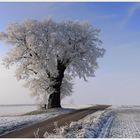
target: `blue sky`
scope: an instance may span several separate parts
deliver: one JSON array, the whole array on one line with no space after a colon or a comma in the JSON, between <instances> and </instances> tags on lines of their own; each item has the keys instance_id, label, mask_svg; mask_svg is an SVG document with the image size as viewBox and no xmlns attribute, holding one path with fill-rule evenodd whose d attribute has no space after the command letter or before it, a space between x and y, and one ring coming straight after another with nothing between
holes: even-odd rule
<instances>
[{"instance_id":1,"label":"blue sky","mask_svg":"<svg viewBox=\"0 0 140 140\"><path fill-rule=\"evenodd\" d=\"M0 31L4 31L7 25L13 22L20 22L26 19L37 19L39 20L51 17L56 21L71 20L87 21L95 27L101 29L100 37L103 42L102 47L106 49L106 53L104 57L99 60L99 68L96 72L96 77L92 79L91 77L87 83L86 83L81 80L76 79L74 89L74 93L70 98L66 98L63 102L65 103L69 103L71 102L79 104L98 104L102 103L115 104L140 104L139 100L140 98L140 80L139 76L140 68L140 28L139 29L140 21L140 3L123 3L125 2L117 3L113 2L99 3L50 3L45 3L0 3ZM35 101L28 96L29 90L22 88L19 84L14 78L14 70L7 71L3 67L0 76L0 81L3 85L2 90L0 88L0 103L32 103ZM3 57L8 50L1 42L0 45L0 57ZM11 79L12 87L9 81L9 90L5 88L9 78L14 80L13 81ZM9 99L7 98L9 94L14 98ZM7 76L10 72L11 75Z\"/></svg>"}]
</instances>

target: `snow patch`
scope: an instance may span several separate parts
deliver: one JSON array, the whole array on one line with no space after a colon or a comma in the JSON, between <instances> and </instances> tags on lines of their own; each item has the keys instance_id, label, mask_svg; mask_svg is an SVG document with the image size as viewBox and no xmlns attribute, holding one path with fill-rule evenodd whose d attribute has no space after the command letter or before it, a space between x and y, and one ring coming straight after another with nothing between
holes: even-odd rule
<instances>
[{"instance_id":1,"label":"snow patch","mask_svg":"<svg viewBox=\"0 0 140 140\"><path fill-rule=\"evenodd\" d=\"M71 109L75 108L73 109L81 109L90 107L95 106L97 105L95 104L62 104L62 107Z\"/></svg>"}]
</instances>

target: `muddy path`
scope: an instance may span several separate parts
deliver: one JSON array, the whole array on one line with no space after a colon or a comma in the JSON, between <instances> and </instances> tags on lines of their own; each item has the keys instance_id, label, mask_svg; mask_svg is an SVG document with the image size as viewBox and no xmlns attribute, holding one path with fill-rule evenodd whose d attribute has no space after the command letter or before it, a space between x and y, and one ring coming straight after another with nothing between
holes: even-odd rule
<instances>
[{"instance_id":1,"label":"muddy path","mask_svg":"<svg viewBox=\"0 0 140 140\"><path fill-rule=\"evenodd\" d=\"M50 133L54 133L55 126L55 122L57 122L57 126L59 127L63 126L67 124L70 124L70 122L75 121L77 121L90 114L95 112L99 110L103 110L109 107L109 105L98 105L96 106L95 106L83 109L77 110L73 112L57 116L57 117L52 118L45 121L34 124L25 128L20 129L15 131L2 136L0 137L3 138L33 138L35 137L34 133L38 131L39 131L38 134L41 139L46 131Z\"/></svg>"}]
</instances>

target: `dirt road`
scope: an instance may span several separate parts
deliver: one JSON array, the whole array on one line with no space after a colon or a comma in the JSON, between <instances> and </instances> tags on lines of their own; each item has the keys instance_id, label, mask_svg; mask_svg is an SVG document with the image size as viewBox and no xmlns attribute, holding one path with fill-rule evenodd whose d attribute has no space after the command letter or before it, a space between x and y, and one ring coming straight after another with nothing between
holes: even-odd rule
<instances>
[{"instance_id":1,"label":"dirt road","mask_svg":"<svg viewBox=\"0 0 140 140\"><path fill-rule=\"evenodd\" d=\"M96 106L84 109L77 110L71 113L64 114L47 120L33 125L25 128L20 129L2 136L0 137L3 138L34 138L35 136L34 137L34 132L37 132L38 129L39 131L39 133L38 133L40 138L43 137L43 136L46 131L52 133L54 132L54 127L55 129L54 122L57 122L57 125L58 127L63 126L70 123L70 122L79 120L80 119L84 117L89 114L90 114L99 110L103 110L107 108L108 107L110 106L106 105L98 105Z\"/></svg>"}]
</instances>

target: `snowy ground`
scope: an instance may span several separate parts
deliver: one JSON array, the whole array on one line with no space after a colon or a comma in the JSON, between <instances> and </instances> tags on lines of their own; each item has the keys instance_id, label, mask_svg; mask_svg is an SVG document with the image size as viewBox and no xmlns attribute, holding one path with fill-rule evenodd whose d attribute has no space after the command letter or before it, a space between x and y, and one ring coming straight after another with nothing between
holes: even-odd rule
<instances>
[{"instance_id":1,"label":"snowy ground","mask_svg":"<svg viewBox=\"0 0 140 140\"><path fill-rule=\"evenodd\" d=\"M44 137L48 137L55 138L59 137L60 138L140 138L140 106L114 106L102 111L98 111L94 113L89 115L82 119L76 122L71 122L70 125L65 126L60 128L57 128L57 124L55 124L56 126L56 134L48 134L47 131L44 135ZM11 131L25 127L34 123L35 122L36 123L59 115L67 112L74 111L69 109L67 110L54 110L50 112L44 114L34 115L19 116L13 117L0 117L0 135L5 134Z\"/></svg>"},{"instance_id":2,"label":"snowy ground","mask_svg":"<svg viewBox=\"0 0 140 140\"><path fill-rule=\"evenodd\" d=\"M76 122L72 122L70 125L59 128L59 130L56 126L56 134L48 134L47 131L44 135L44 137L48 137L55 138L57 137L62 138L140 138L140 106L114 106L104 111L99 111L88 116Z\"/></svg>"},{"instance_id":3,"label":"snowy ground","mask_svg":"<svg viewBox=\"0 0 140 140\"><path fill-rule=\"evenodd\" d=\"M114 109L115 114L113 122L111 125L110 130L107 137L112 138L140 138L140 107L136 106L134 107L124 107L116 109Z\"/></svg>"},{"instance_id":4,"label":"snowy ground","mask_svg":"<svg viewBox=\"0 0 140 140\"><path fill-rule=\"evenodd\" d=\"M43 114L33 115L17 116L18 113L15 114L15 117L14 115L10 116L0 116L0 136L10 132L13 131L17 130L15 129L20 129L24 127L26 127L33 124L34 123L38 123L38 122L46 120L50 118L58 116L58 115L74 111L76 109L84 108L89 107L94 105L68 105L64 104L63 107L68 109L52 110L49 112ZM22 112L21 114L23 114ZM25 114L25 111L24 112Z\"/></svg>"},{"instance_id":5,"label":"snowy ground","mask_svg":"<svg viewBox=\"0 0 140 140\"><path fill-rule=\"evenodd\" d=\"M58 129L56 125L56 134L49 134L47 131L44 135L44 137L55 138L96 138L102 135L105 136L105 133L102 133L101 135L102 130L102 128L104 129L105 124L106 126L109 125L112 120L112 111L110 110L107 110L103 111L98 111L94 113L89 115L82 119L76 122L71 122L70 125L64 126Z\"/></svg>"},{"instance_id":6,"label":"snowy ground","mask_svg":"<svg viewBox=\"0 0 140 140\"><path fill-rule=\"evenodd\" d=\"M67 113L72 111L74 110L66 109L60 109L58 110L54 110L43 114L33 115L17 116L10 117L12 116L6 117L0 117L0 135L2 135L8 133L17 129L19 129L33 124L39 122L46 120L50 118L55 117L61 114Z\"/></svg>"}]
</instances>

